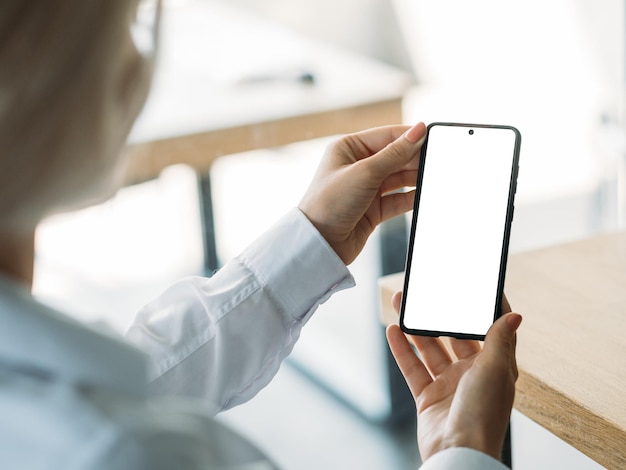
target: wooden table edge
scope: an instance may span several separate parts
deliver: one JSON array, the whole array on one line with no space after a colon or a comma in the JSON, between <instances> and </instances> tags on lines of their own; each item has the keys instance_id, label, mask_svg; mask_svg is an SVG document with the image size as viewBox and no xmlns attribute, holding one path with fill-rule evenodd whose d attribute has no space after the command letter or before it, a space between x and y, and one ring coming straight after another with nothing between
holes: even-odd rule
<instances>
[{"instance_id":1,"label":"wooden table edge","mask_svg":"<svg viewBox=\"0 0 626 470\"><path fill-rule=\"evenodd\" d=\"M351 133L373 127L401 123L402 115L402 96L399 95L369 103L287 117L169 138L159 139L143 143L131 143L126 147L127 163L125 183L132 184L156 178L165 167L175 164L187 164L200 173L207 172L215 160L221 156L257 149L277 147L291 143L332 135Z\"/></svg>"},{"instance_id":2,"label":"wooden table edge","mask_svg":"<svg viewBox=\"0 0 626 470\"><path fill-rule=\"evenodd\" d=\"M563 392L547 386L531 373L520 369L517 383L514 407L523 414L598 463L610 469L626 468L626 430L619 428L616 424L597 415L573 400ZM536 400L537 395L543 397L541 401Z\"/></svg>"}]
</instances>

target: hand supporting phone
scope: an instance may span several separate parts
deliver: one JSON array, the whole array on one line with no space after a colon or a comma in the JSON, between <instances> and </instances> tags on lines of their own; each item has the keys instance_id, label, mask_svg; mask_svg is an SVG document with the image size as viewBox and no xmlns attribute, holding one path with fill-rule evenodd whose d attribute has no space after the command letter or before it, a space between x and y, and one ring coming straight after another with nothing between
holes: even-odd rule
<instances>
[{"instance_id":1,"label":"hand supporting phone","mask_svg":"<svg viewBox=\"0 0 626 470\"><path fill-rule=\"evenodd\" d=\"M521 138L519 131L510 126L445 123L433 123L428 126L428 133L422 149L405 273L405 280L400 315L400 325L405 333L432 336L445 336L482 340L492 323L500 316L510 231L513 217Z\"/></svg>"}]
</instances>

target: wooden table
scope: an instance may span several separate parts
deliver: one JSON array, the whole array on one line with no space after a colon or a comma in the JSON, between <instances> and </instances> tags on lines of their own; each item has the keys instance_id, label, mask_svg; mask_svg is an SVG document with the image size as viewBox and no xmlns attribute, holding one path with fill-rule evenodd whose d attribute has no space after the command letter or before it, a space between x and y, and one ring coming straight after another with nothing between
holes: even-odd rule
<instances>
[{"instance_id":1,"label":"wooden table","mask_svg":"<svg viewBox=\"0 0 626 470\"><path fill-rule=\"evenodd\" d=\"M510 256L508 264L505 290L513 309L525 317L518 334L517 356L520 375L517 384L515 408L600 464L611 469L626 469L626 232L600 236L589 239ZM398 321L389 304L391 295L402 288L403 274L394 274L380 280L383 321L387 323Z\"/></svg>"},{"instance_id":2,"label":"wooden table","mask_svg":"<svg viewBox=\"0 0 626 470\"><path fill-rule=\"evenodd\" d=\"M411 83L411 76L406 72L372 59L312 40L274 23L259 18L223 2L204 0L187 0L168 3L163 15L160 51L150 98L130 137L127 183L134 183L157 177L163 168L176 163L188 164L201 173L208 172L213 161L220 156L261 148L268 148L318 137L352 132L370 127L401 122L401 99Z\"/></svg>"}]
</instances>

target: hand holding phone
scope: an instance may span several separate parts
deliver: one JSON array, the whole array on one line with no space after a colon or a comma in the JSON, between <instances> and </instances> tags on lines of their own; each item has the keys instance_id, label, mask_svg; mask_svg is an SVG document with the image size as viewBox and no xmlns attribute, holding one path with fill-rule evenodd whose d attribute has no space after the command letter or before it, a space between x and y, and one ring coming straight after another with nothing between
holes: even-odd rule
<instances>
[{"instance_id":1,"label":"hand holding phone","mask_svg":"<svg viewBox=\"0 0 626 470\"><path fill-rule=\"evenodd\" d=\"M512 126L501 126L451 123L434 123L429 125L426 140L422 147L405 275L405 281L400 316L400 325L403 331L410 334L451 337L483 340L491 324L500 316L510 232L513 217L521 138L519 131Z\"/></svg>"}]
</instances>

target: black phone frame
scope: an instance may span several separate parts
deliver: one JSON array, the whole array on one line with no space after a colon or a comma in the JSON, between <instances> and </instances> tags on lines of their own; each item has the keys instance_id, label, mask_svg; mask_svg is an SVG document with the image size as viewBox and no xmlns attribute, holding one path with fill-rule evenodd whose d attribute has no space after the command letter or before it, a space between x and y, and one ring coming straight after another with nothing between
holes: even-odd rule
<instances>
[{"instance_id":1,"label":"black phone frame","mask_svg":"<svg viewBox=\"0 0 626 470\"><path fill-rule=\"evenodd\" d=\"M459 339L484 340L486 335L469 334L467 333L414 329L409 328L404 325L405 307L408 288L413 253L413 249L425 164L429 137L431 128L437 126L443 126L462 127L470 129L489 128L504 129L513 131L515 135L515 143L506 215L501 256L500 261L499 275L493 319L494 323L503 313L502 308L503 296L511 228L515 209L514 201L517 187L517 181L519 169L519 160L521 145L521 134L517 128L509 125L477 124L449 122L433 122L428 125L426 137L420 152L420 162L418 171L411 226L405 265L405 273L399 320L399 324L403 332L412 335L436 337L445 336Z\"/></svg>"}]
</instances>

